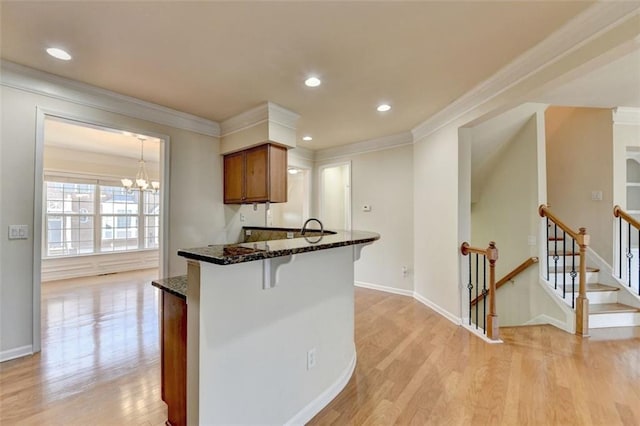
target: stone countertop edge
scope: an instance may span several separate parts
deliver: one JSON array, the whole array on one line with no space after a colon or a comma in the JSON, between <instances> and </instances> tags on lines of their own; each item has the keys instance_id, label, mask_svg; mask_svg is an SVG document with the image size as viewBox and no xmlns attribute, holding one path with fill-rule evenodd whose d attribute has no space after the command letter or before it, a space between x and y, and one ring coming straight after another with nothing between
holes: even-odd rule
<instances>
[{"instance_id":1,"label":"stone countertop edge","mask_svg":"<svg viewBox=\"0 0 640 426\"><path fill-rule=\"evenodd\" d=\"M172 294L183 299L186 299L187 285L187 276L185 275L167 278L152 280L152 285L162 290Z\"/></svg>"},{"instance_id":2,"label":"stone countertop edge","mask_svg":"<svg viewBox=\"0 0 640 426\"><path fill-rule=\"evenodd\" d=\"M352 245L369 243L379 239L380 235L374 232L362 231L339 231L335 234L323 236L320 241L316 241L318 237L298 238L234 244L218 245L178 250L177 255L190 259L221 265L229 265L308 252Z\"/></svg>"}]
</instances>

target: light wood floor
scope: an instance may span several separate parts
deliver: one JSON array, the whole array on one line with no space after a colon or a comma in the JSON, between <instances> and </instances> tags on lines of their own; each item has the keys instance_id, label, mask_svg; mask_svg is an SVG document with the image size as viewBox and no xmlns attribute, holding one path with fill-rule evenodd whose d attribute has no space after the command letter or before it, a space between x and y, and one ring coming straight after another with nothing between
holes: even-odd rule
<instances>
[{"instance_id":1,"label":"light wood floor","mask_svg":"<svg viewBox=\"0 0 640 426\"><path fill-rule=\"evenodd\" d=\"M156 269L136 272L44 283L42 287L42 352L33 356L10 361L0 364L0 425L162 425L166 419L166 405L161 401L158 311L158 290L150 285L150 281L158 276Z\"/></svg>"},{"instance_id":2,"label":"light wood floor","mask_svg":"<svg viewBox=\"0 0 640 426\"><path fill-rule=\"evenodd\" d=\"M358 362L354 375L344 391L310 423L316 425L466 424L473 425L598 425L640 425L640 329L601 330L591 338L582 340L549 326L501 328L505 344L489 345L410 298L356 288L356 338ZM45 284L43 288L43 353L0 364L0 424L86 425L162 425L166 417L166 409L160 398L157 292L149 283L156 271L131 273Z\"/></svg>"}]
</instances>

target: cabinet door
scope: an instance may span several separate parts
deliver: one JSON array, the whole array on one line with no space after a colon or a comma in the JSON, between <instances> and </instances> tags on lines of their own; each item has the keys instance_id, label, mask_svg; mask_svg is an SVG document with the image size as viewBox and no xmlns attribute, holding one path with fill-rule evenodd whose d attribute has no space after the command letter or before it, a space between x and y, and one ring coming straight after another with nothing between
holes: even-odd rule
<instances>
[{"instance_id":1,"label":"cabinet door","mask_svg":"<svg viewBox=\"0 0 640 426\"><path fill-rule=\"evenodd\" d=\"M244 170L245 164L244 157L244 151L224 156L224 203L239 203L243 202L245 194L244 183Z\"/></svg>"},{"instance_id":2,"label":"cabinet door","mask_svg":"<svg viewBox=\"0 0 640 426\"><path fill-rule=\"evenodd\" d=\"M269 185L268 162L268 145L263 145L246 151L245 162L246 173L245 188L245 202L262 202L270 200L268 191Z\"/></svg>"},{"instance_id":3,"label":"cabinet door","mask_svg":"<svg viewBox=\"0 0 640 426\"><path fill-rule=\"evenodd\" d=\"M288 175L287 168L287 152L286 148L271 145L269 148L269 174L270 176L269 201L276 203L287 202L287 179Z\"/></svg>"},{"instance_id":4,"label":"cabinet door","mask_svg":"<svg viewBox=\"0 0 640 426\"><path fill-rule=\"evenodd\" d=\"M187 379L186 366L187 306L185 300L166 292L162 291L162 331L161 354L161 387L162 397L168 408L168 424L176 426L186 426L186 383Z\"/></svg>"}]
</instances>

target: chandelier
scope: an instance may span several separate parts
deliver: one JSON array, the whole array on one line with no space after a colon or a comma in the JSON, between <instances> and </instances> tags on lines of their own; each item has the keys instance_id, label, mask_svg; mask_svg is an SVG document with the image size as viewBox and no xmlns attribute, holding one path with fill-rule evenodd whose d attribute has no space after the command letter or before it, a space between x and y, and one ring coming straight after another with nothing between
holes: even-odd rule
<instances>
[{"instance_id":1,"label":"chandelier","mask_svg":"<svg viewBox=\"0 0 640 426\"><path fill-rule=\"evenodd\" d=\"M150 181L146 169L144 158L144 142L146 138L138 135L137 137L141 144L141 151L138 170L134 180L126 178L121 179L121 182L124 188L128 191L134 190L156 192L160 189L160 185L158 181Z\"/></svg>"}]
</instances>

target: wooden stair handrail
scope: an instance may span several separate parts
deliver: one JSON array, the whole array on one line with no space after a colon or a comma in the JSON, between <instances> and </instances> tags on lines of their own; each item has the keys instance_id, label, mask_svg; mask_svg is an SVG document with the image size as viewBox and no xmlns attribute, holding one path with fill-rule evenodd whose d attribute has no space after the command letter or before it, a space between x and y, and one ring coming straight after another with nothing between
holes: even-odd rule
<instances>
[{"instance_id":1,"label":"wooden stair handrail","mask_svg":"<svg viewBox=\"0 0 640 426\"><path fill-rule=\"evenodd\" d=\"M548 205L541 204L538 209L538 212L541 217L546 217L568 234L578 243L580 249L579 276L579 294L575 301L576 319L576 334L583 336L588 336L589 328L589 303L586 292L586 250L589 244L590 237L586 232L586 228L580 227L578 234L574 231L551 212Z\"/></svg>"},{"instance_id":2,"label":"wooden stair handrail","mask_svg":"<svg viewBox=\"0 0 640 426\"><path fill-rule=\"evenodd\" d=\"M474 253L482 255L487 256L487 250L489 249L483 249L475 247L470 246L468 242L463 242L460 249L461 253L466 256L467 255L471 253ZM495 245L495 243L491 242L492 243Z\"/></svg>"},{"instance_id":3,"label":"wooden stair handrail","mask_svg":"<svg viewBox=\"0 0 640 426\"><path fill-rule=\"evenodd\" d=\"M495 264L499 257L497 248L494 241L491 241L486 249L482 249L470 246L467 242L462 242L460 249L462 255L468 255L474 253L485 256L489 263L489 311L486 315L486 324L485 331L488 338L492 340L499 340L499 331L498 316L496 313L495 295L496 291L495 282Z\"/></svg>"},{"instance_id":4,"label":"wooden stair handrail","mask_svg":"<svg viewBox=\"0 0 640 426\"><path fill-rule=\"evenodd\" d=\"M538 212L541 217L547 217L553 222L557 225L574 239L578 241L579 239L579 233L574 231L567 225L554 215L549 209L548 205L541 204L538 209Z\"/></svg>"},{"instance_id":5,"label":"wooden stair handrail","mask_svg":"<svg viewBox=\"0 0 640 426\"><path fill-rule=\"evenodd\" d=\"M614 217L620 217L626 221L637 229L640 230L640 222L638 221L626 212L618 205L616 205L615 207L614 205L613 213Z\"/></svg>"},{"instance_id":6,"label":"wooden stair handrail","mask_svg":"<svg viewBox=\"0 0 640 426\"><path fill-rule=\"evenodd\" d=\"M523 262L503 277L503 278L496 282L496 291L502 286L508 282L528 268L539 261L538 257L530 257ZM471 306L475 305L485 297L481 294L471 302ZM489 292L486 293L489 294Z\"/></svg>"}]
</instances>

